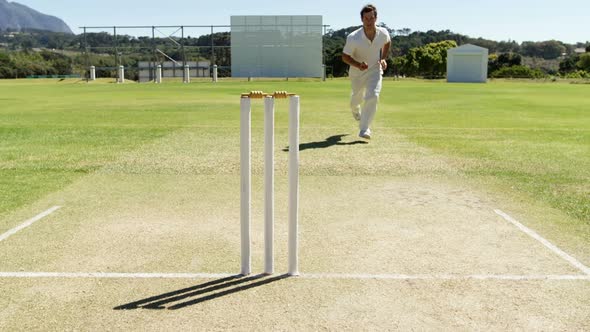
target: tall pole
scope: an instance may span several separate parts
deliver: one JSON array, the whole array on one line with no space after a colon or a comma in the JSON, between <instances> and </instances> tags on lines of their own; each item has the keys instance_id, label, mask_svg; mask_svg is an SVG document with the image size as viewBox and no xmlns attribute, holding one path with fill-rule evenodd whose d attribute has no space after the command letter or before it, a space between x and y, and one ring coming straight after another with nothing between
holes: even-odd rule
<instances>
[{"instance_id":1,"label":"tall pole","mask_svg":"<svg viewBox=\"0 0 590 332\"><path fill-rule=\"evenodd\" d=\"M152 40L153 56L152 61L153 59L153 64L154 70L157 70L157 57L155 39L155 28L156 27L152 26Z\"/></svg>"},{"instance_id":2,"label":"tall pole","mask_svg":"<svg viewBox=\"0 0 590 332\"><path fill-rule=\"evenodd\" d=\"M214 39L213 32L213 26L211 26L211 64L210 64L211 66L215 64L214 44L214 42L213 37Z\"/></svg>"},{"instance_id":3,"label":"tall pole","mask_svg":"<svg viewBox=\"0 0 590 332\"><path fill-rule=\"evenodd\" d=\"M182 52L183 68L186 64L185 45L184 38L184 26L181 26L181 48Z\"/></svg>"},{"instance_id":4,"label":"tall pole","mask_svg":"<svg viewBox=\"0 0 590 332\"><path fill-rule=\"evenodd\" d=\"M186 65L187 65L186 61L184 35L184 26L181 26L181 49L183 66L184 72L184 76L185 76L183 80L184 82L188 82L190 78L190 70L187 74L186 69Z\"/></svg>"},{"instance_id":5,"label":"tall pole","mask_svg":"<svg viewBox=\"0 0 590 332\"><path fill-rule=\"evenodd\" d=\"M90 67L89 58L88 48L87 39L87 34L86 27L84 27L84 36L83 40L84 46L84 50L86 66L86 73L87 73L86 78L87 84L90 78L90 70L89 65Z\"/></svg>"},{"instance_id":6,"label":"tall pole","mask_svg":"<svg viewBox=\"0 0 590 332\"><path fill-rule=\"evenodd\" d=\"M120 64L120 60L119 56L118 47L117 36L116 27L113 27L114 33L114 47L116 59L116 66L117 68Z\"/></svg>"},{"instance_id":7,"label":"tall pole","mask_svg":"<svg viewBox=\"0 0 590 332\"><path fill-rule=\"evenodd\" d=\"M327 25L323 25L323 33L321 39L322 37L322 81L325 81L327 76L327 70L325 53L324 40L325 40L326 30Z\"/></svg>"}]
</instances>

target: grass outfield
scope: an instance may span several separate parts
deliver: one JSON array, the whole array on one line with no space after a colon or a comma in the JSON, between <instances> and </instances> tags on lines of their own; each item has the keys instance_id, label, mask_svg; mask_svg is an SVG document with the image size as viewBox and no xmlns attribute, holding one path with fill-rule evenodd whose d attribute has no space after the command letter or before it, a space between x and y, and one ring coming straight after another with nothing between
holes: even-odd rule
<instances>
[{"instance_id":1,"label":"grass outfield","mask_svg":"<svg viewBox=\"0 0 590 332\"><path fill-rule=\"evenodd\" d=\"M106 166L123 153L182 129L198 127L203 135L237 135L239 125L238 108L238 93L253 89L269 91L278 90L297 91L302 97L302 126L305 130L330 132L330 128L351 128L346 132L332 133L356 135L347 107L348 83L345 79L325 82L235 82L151 85L98 83L85 84L75 80L2 80L0 86L0 216L62 188L80 177ZM526 194L564 212L582 224L590 224L590 101L586 85L498 82L482 85L416 81L385 81L374 129L375 138L370 145L385 147L397 143L378 139L386 132L393 132L448 159L456 169L466 176L492 182ZM322 174L339 174L346 165L312 167L306 172ZM337 153L326 148L324 156L338 158ZM390 174L389 169L375 169L368 172ZM375 149L374 159L386 158ZM286 117L280 112L277 122ZM376 160L367 160L368 164L377 164Z\"/></svg>"},{"instance_id":2,"label":"grass outfield","mask_svg":"<svg viewBox=\"0 0 590 332\"><path fill-rule=\"evenodd\" d=\"M0 81L0 309L0 331L73 330L349 330L507 330L589 330L590 282L590 225L588 215L589 132L587 86L549 83L501 82L479 85L418 81L386 81L371 143L358 139L356 123L347 108L348 81L238 81L117 85L104 81L88 84L72 80L34 80ZM300 277L281 275L287 268L287 102L277 100L275 152L275 275L259 275L263 267L263 141L262 103L256 100L252 115L252 276L238 276L240 257L239 93L251 90L287 90L301 94L299 244ZM55 211L40 220L31 217L45 211Z\"/></svg>"}]
</instances>

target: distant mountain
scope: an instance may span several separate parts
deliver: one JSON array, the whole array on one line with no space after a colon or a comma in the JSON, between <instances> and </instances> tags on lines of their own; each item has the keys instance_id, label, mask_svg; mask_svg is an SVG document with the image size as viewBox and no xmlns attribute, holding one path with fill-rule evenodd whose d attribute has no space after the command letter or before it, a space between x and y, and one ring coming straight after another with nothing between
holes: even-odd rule
<instances>
[{"instance_id":1,"label":"distant mountain","mask_svg":"<svg viewBox=\"0 0 590 332\"><path fill-rule=\"evenodd\" d=\"M9 29L18 31L28 29L42 30L72 34L73 33L66 23L57 17L46 15L28 7L15 2L9 2L6 0L0 0L0 30L4 30Z\"/></svg>"}]
</instances>

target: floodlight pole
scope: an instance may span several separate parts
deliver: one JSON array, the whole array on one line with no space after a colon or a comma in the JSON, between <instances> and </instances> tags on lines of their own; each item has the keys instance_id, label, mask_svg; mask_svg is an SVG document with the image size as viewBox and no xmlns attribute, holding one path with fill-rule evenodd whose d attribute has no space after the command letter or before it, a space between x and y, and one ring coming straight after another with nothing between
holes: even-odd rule
<instances>
[{"instance_id":1,"label":"floodlight pole","mask_svg":"<svg viewBox=\"0 0 590 332\"><path fill-rule=\"evenodd\" d=\"M118 49L117 36L116 27L117 26L113 27L114 35L114 47L116 59L116 67L118 67L122 64L120 64L120 59Z\"/></svg>"},{"instance_id":2,"label":"floodlight pole","mask_svg":"<svg viewBox=\"0 0 590 332\"><path fill-rule=\"evenodd\" d=\"M181 50L182 54L183 70L183 76L185 76L187 75L186 70L186 57L185 53L184 31L184 26L181 26ZM187 82L189 80L190 74L190 70L188 73L188 77L183 77L183 82Z\"/></svg>"},{"instance_id":3,"label":"floodlight pole","mask_svg":"<svg viewBox=\"0 0 590 332\"><path fill-rule=\"evenodd\" d=\"M327 70L328 66L326 64L326 60L325 49L324 44L325 46L324 39L327 32L327 27L328 29L329 25L323 25L322 45L322 81L326 81L327 75ZM333 68L332 70L332 76L333 74Z\"/></svg>"},{"instance_id":4,"label":"floodlight pole","mask_svg":"<svg viewBox=\"0 0 590 332\"><path fill-rule=\"evenodd\" d=\"M84 51L86 66L86 81L88 84L90 77L90 70L89 66L90 66L89 60L89 56L87 38L87 34L86 27L84 27L84 36L83 40L84 44Z\"/></svg>"},{"instance_id":5,"label":"floodlight pole","mask_svg":"<svg viewBox=\"0 0 590 332\"><path fill-rule=\"evenodd\" d=\"M154 80L156 75L155 72L157 69L157 54L155 40L155 26L152 26L152 39L153 57L153 63L154 77L153 76Z\"/></svg>"},{"instance_id":6,"label":"floodlight pole","mask_svg":"<svg viewBox=\"0 0 590 332\"><path fill-rule=\"evenodd\" d=\"M214 65L215 63L214 43L214 37L213 32L214 30L212 25L211 27L211 61L210 65Z\"/></svg>"}]
</instances>

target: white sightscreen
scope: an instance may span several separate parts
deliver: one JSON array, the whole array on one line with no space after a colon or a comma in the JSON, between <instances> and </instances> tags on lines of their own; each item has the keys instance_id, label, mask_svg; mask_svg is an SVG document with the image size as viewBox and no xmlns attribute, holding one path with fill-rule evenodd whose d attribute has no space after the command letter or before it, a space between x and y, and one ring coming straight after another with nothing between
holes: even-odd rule
<instances>
[{"instance_id":1,"label":"white sightscreen","mask_svg":"<svg viewBox=\"0 0 590 332\"><path fill-rule=\"evenodd\" d=\"M322 37L323 33L322 16L316 15L312 16L231 16L231 63L232 77L322 77L323 72L322 65Z\"/></svg>"},{"instance_id":2,"label":"white sightscreen","mask_svg":"<svg viewBox=\"0 0 590 332\"><path fill-rule=\"evenodd\" d=\"M465 82L478 82L482 80L482 56L478 55L469 55L455 54L453 60L455 65L450 76L452 81Z\"/></svg>"}]
</instances>

